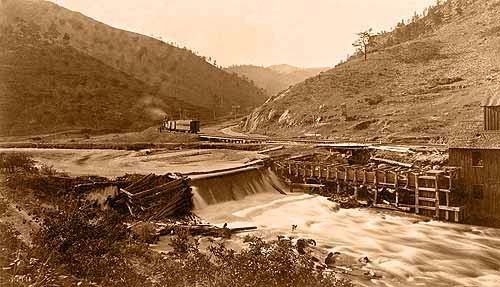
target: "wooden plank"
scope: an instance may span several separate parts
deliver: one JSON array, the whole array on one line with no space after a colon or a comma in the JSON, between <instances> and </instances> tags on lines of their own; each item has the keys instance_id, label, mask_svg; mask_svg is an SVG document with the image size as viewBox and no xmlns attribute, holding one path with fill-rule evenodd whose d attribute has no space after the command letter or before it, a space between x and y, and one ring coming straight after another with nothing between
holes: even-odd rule
<instances>
[{"instance_id":1,"label":"wooden plank","mask_svg":"<svg viewBox=\"0 0 500 287\"><path fill-rule=\"evenodd\" d=\"M436 214L436 218L439 218L440 215L439 210L439 204L440 206L439 199L440 201L439 194L439 176L437 173L435 180L435 198Z\"/></svg>"},{"instance_id":2,"label":"wooden plank","mask_svg":"<svg viewBox=\"0 0 500 287\"><path fill-rule=\"evenodd\" d=\"M437 189L433 188L423 187L419 187L419 190L422 191L434 192ZM450 193L451 191L447 189L439 189L440 192Z\"/></svg>"},{"instance_id":3,"label":"wooden plank","mask_svg":"<svg viewBox=\"0 0 500 287\"><path fill-rule=\"evenodd\" d=\"M418 174L415 174L415 213L418 214L419 214L419 182L419 178Z\"/></svg>"},{"instance_id":4,"label":"wooden plank","mask_svg":"<svg viewBox=\"0 0 500 287\"><path fill-rule=\"evenodd\" d=\"M284 148L284 147L285 146L281 145L276 147L266 149L258 152L260 154L268 153L274 151L280 150Z\"/></svg>"},{"instance_id":5,"label":"wooden plank","mask_svg":"<svg viewBox=\"0 0 500 287\"><path fill-rule=\"evenodd\" d=\"M386 163L388 164L400 166L408 168L412 168L413 166L413 164L410 164L396 161L392 160L385 159L376 157L372 157L371 160L378 162Z\"/></svg>"},{"instance_id":6,"label":"wooden plank","mask_svg":"<svg viewBox=\"0 0 500 287\"><path fill-rule=\"evenodd\" d=\"M153 179L156 177L155 174L150 174L143 177L138 181L124 188L131 193L133 193L134 190L146 185Z\"/></svg>"},{"instance_id":7,"label":"wooden plank","mask_svg":"<svg viewBox=\"0 0 500 287\"><path fill-rule=\"evenodd\" d=\"M132 194L126 190L122 188L120 188L119 191L124 193L128 197L131 199L133 196L133 194Z\"/></svg>"},{"instance_id":8,"label":"wooden plank","mask_svg":"<svg viewBox=\"0 0 500 287\"><path fill-rule=\"evenodd\" d=\"M292 183L292 186L295 187L310 188L308 187L322 188L327 187L323 184L313 184L297 183Z\"/></svg>"},{"instance_id":9,"label":"wooden plank","mask_svg":"<svg viewBox=\"0 0 500 287\"><path fill-rule=\"evenodd\" d=\"M417 177L420 179L429 180L435 180L435 176L422 175L422 176Z\"/></svg>"},{"instance_id":10,"label":"wooden plank","mask_svg":"<svg viewBox=\"0 0 500 287\"><path fill-rule=\"evenodd\" d=\"M416 208L420 209L429 210L434 210L432 211L436 210L436 207L434 206L427 206L417 205Z\"/></svg>"},{"instance_id":11,"label":"wooden plank","mask_svg":"<svg viewBox=\"0 0 500 287\"><path fill-rule=\"evenodd\" d=\"M465 207L459 207L445 206L441 205L440 204L439 209L444 210L452 211L457 212L462 212L464 208Z\"/></svg>"}]
</instances>

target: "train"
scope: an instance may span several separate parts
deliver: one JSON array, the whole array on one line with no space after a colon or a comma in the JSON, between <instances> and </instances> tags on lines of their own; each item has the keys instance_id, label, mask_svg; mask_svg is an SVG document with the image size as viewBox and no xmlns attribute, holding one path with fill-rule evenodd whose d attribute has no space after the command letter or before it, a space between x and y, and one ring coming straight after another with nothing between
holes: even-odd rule
<instances>
[{"instance_id":1,"label":"train","mask_svg":"<svg viewBox=\"0 0 500 287\"><path fill-rule=\"evenodd\" d=\"M192 133L196 134L196 133L200 132L200 121L198 120L164 120L161 124L160 128L159 129L160 132L169 131L175 131L179 132Z\"/></svg>"}]
</instances>

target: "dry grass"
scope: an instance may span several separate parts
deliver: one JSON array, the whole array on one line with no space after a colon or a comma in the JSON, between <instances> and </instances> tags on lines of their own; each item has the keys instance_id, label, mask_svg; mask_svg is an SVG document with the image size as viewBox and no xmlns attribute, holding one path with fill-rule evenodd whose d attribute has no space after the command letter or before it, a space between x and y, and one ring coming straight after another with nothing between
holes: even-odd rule
<instances>
[{"instance_id":1,"label":"dry grass","mask_svg":"<svg viewBox=\"0 0 500 287\"><path fill-rule=\"evenodd\" d=\"M382 46L368 56L368 61L363 61L361 57L353 57L348 61L327 72L296 85L252 114L246 124L246 129L260 133L287 135L302 135L306 133L319 133L326 137L338 139L379 140L409 137L442 137L448 133L448 128L462 120L479 120L481 116L479 104L484 98L498 91L498 81L500 77L498 50L500 39L496 29L500 24L500 8L491 1L469 1L453 0L441 8L445 16L442 22L437 24L426 18L420 20L426 28L423 33L416 33L406 41L388 46ZM374 121L367 129L355 130L356 125L368 121ZM460 4L464 11L460 15L456 9ZM343 103L346 107L347 117L343 114ZM394 32L382 37L394 37Z\"/></svg>"}]
</instances>

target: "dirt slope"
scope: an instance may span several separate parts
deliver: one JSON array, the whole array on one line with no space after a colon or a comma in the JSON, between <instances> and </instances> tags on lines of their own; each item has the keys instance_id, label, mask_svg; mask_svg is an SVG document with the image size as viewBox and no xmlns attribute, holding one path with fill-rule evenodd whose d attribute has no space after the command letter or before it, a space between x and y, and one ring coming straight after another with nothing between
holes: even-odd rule
<instances>
[{"instance_id":1,"label":"dirt slope","mask_svg":"<svg viewBox=\"0 0 500 287\"><path fill-rule=\"evenodd\" d=\"M159 101L171 106L170 98L178 98L185 102L205 109L200 109L197 113L188 115L206 118L213 116L212 110L216 110L216 114L220 115L229 113L234 105L240 105L242 110L254 108L264 102L267 98L263 91L245 80L233 74L228 73L210 64L202 57L196 55L186 48L179 48L149 37L113 28L76 12L68 10L50 2L39 0L1 0L0 5L0 25L6 29L12 29L18 21L23 20L35 27L43 39L51 43L70 47L97 60L110 67L127 74L140 80L152 88L155 96L144 101ZM185 108L181 106L177 110Z\"/></svg>"},{"instance_id":2,"label":"dirt slope","mask_svg":"<svg viewBox=\"0 0 500 287\"><path fill-rule=\"evenodd\" d=\"M317 75L321 72L328 70L330 68L300 68L288 65L277 65L265 67L262 67L250 65L241 65L237 66L232 66L225 69L226 71L235 73L255 83L259 87L264 89L268 95L274 95L286 89L290 86L301 82L306 79Z\"/></svg>"},{"instance_id":3,"label":"dirt slope","mask_svg":"<svg viewBox=\"0 0 500 287\"><path fill-rule=\"evenodd\" d=\"M271 99L251 114L244 125L245 130L270 134L291 135L302 135L306 133L319 133L325 137L341 139L365 139L376 140L414 137L423 138L428 136L434 138L445 135L449 127L463 120L480 120L482 115L479 104L486 96L500 92L500 0L452 0L432 9L426 16L406 25L399 25L396 30L378 37L377 46L372 48L367 61L363 61L362 56L356 56L328 71L294 86Z\"/></svg>"}]
</instances>

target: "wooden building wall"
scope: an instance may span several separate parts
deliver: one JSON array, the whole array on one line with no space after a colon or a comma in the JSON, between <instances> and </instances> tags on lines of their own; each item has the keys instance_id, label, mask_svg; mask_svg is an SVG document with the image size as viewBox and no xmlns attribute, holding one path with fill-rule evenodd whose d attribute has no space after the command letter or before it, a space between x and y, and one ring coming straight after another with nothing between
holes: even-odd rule
<instances>
[{"instance_id":1,"label":"wooden building wall","mask_svg":"<svg viewBox=\"0 0 500 287\"><path fill-rule=\"evenodd\" d=\"M465 194L464 200L467 216L490 217L500 218L500 150L478 149L449 149L449 165L454 166L461 167L460 176L463 190ZM478 190L482 188L482 194L479 194ZM478 165L478 155L481 161ZM475 160L476 164L472 164Z\"/></svg>"},{"instance_id":2,"label":"wooden building wall","mask_svg":"<svg viewBox=\"0 0 500 287\"><path fill-rule=\"evenodd\" d=\"M500 130L500 107L494 106L492 107L484 107L484 129L487 130Z\"/></svg>"}]
</instances>

